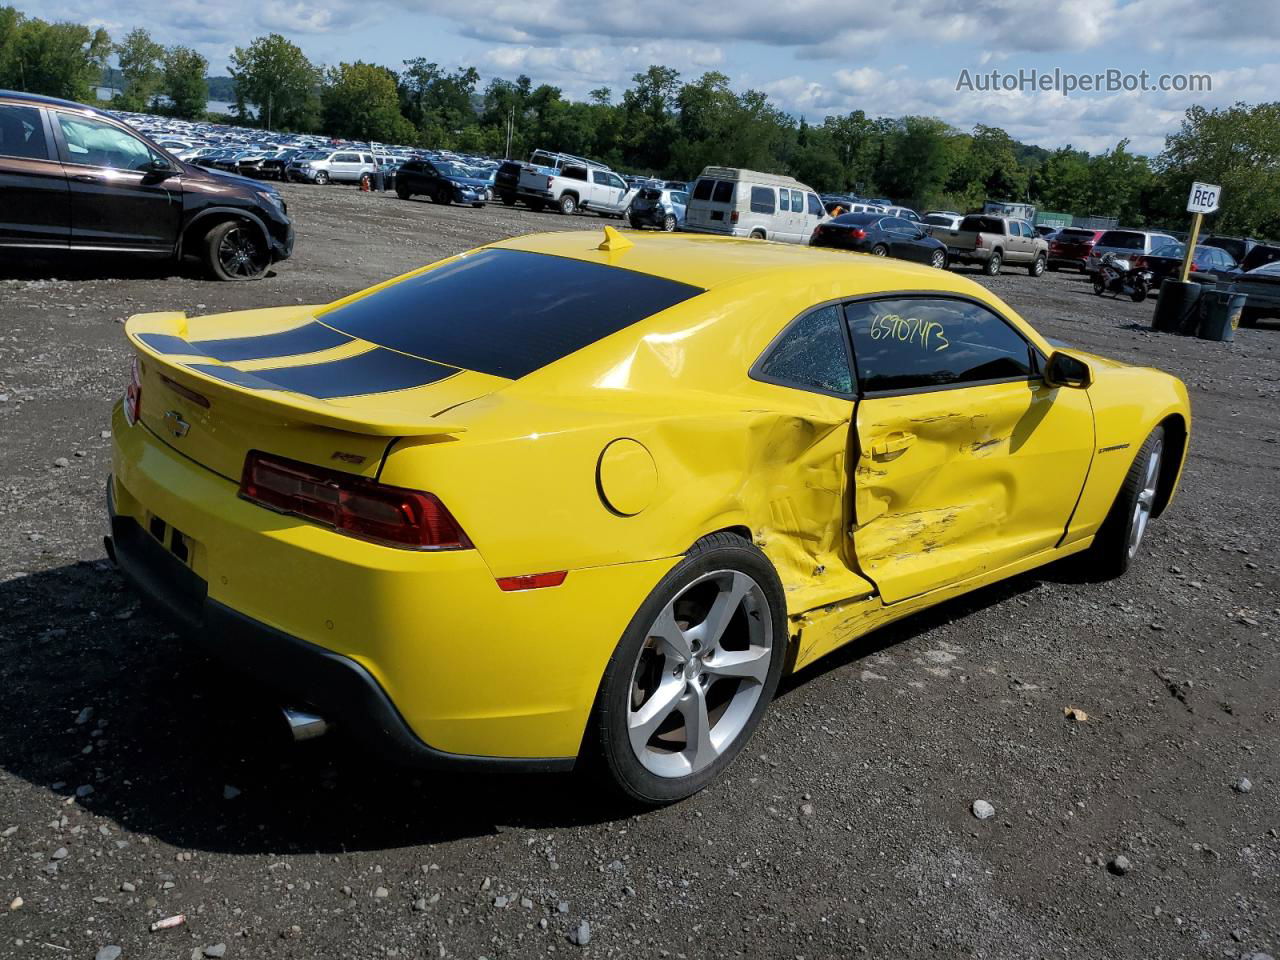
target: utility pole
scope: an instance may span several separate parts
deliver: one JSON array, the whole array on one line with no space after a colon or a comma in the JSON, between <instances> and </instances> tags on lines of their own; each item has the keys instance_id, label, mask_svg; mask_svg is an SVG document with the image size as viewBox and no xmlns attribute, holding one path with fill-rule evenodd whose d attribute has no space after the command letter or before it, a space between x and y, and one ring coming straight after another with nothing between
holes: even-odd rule
<instances>
[{"instance_id":1,"label":"utility pole","mask_svg":"<svg viewBox=\"0 0 1280 960\"><path fill-rule=\"evenodd\" d=\"M509 114L507 128L506 145L504 159L510 160L511 144L514 126L514 104L509 109Z\"/></svg>"}]
</instances>

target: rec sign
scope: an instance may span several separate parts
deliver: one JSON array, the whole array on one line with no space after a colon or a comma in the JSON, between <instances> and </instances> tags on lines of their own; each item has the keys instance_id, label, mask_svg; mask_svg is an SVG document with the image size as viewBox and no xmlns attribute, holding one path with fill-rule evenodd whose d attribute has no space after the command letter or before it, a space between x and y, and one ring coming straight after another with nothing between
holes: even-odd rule
<instances>
[{"instance_id":1,"label":"rec sign","mask_svg":"<svg viewBox=\"0 0 1280 960\"><path fill-rule=\"evenodd\" d=\"M1189 212L1203 214L1211 213L1218 209L1221 186L1196 182L1191 187L1186 210Z\"/></svg>"}]
</instances>

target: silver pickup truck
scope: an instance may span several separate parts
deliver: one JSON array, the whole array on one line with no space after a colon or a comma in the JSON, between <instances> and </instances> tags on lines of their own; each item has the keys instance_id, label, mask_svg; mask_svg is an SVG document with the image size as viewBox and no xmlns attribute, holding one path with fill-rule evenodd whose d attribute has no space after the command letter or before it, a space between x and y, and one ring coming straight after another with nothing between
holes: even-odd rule
<instances>
[{"instance_id":1,"label":"silver pickup truck","mask_svg":"<svg viewBox=\"0 0 1280 960\"><path fill-rule=\"evenodd\" d=\"M985 274L995 277L1005 263L1024 265L1031 276L1038 277L1045 272L1048 254L1048 244L1028 221L985 214L972 214L964 217L957 229L949 230L934 228L933 236L947 245L950 263L980 264Z\"/></svg>"}]
</instances>

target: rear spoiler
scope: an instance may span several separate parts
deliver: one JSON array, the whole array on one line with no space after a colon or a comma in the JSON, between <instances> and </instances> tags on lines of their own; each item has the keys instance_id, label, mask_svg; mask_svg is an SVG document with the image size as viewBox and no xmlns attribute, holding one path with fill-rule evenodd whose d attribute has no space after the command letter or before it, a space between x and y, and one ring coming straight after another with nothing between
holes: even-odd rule
<instances>
[{"instance_id":1,"label":"rear spoiler","mask_svg":"<svg viewBox=\"0 0 1280 960\"><path fill-rule=\"evenodd\" d=\"M278 389L252 389L218 379L190 367L184 360L217 365L218 361L196 354L169 354L160 352L140 339L141 335L154 334L185 338L188 332L185 312L161 312L134 315L125 322L126 336L140 357L157 368L165 376L211 399L222 399L263 410L289 421L321 426L361 435L395 437L445 436L465 432L466 426L446 422L422 411L394 403L380 404L362 397L357 407L341 398L321 399Z\"/></svg>"}]
</instances>

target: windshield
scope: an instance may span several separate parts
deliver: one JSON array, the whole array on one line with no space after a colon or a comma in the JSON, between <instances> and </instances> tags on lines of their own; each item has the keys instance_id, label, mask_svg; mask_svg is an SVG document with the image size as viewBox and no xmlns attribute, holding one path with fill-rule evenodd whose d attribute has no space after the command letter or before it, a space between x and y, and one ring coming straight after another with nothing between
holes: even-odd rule
<instances>
[{"instance_id":1,"label":"windshield","mask_svg":"<svg viewBox=\"0 0 1280 960\"><path fill-rule=\"evenodd\" d=\"M440 175L447 177L464 177L469 176L461 166L447 161L434 161L432 165Z\"/></svg>"},{"instance_id":2,"label":"windshield","mask_svg":"<svg viewBox=\"0 0 1280 960\"><path fill-rule=\"evenodd\" d=\"M1121 231L1107 231L1097 240L1097 246L1126 250L1142 250L1145 242L1145 237L1142 233Z\"/></svg>"}]
</instances>

